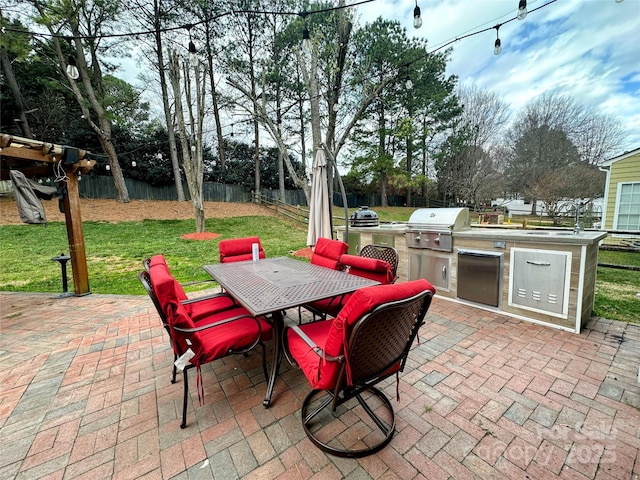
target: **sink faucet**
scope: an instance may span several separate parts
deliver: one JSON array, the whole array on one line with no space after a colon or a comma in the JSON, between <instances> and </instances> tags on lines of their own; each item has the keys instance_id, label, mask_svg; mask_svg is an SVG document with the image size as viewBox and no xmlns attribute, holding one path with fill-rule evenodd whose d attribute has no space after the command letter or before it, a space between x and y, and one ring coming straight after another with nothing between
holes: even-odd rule
<instances>
[{"instance_id":1,"label":"sink faucet","mask_svg":"<svg viewBox=\"0 0 640 480\"><path fill-rule=\"evenodd\" d=\"M579 234L581 230L579 218L580 212L580 207L581 205L579 201L575 203L575 222L573 230L574 235L575 234Z\"/></svg>"}]
</instances>

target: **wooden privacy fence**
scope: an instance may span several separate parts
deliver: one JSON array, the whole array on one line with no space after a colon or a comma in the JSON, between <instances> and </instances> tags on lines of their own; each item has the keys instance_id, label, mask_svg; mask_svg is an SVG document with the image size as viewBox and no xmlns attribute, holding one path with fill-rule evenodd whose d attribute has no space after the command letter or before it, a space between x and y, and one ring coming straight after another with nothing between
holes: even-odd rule
<instances>
[{"instance_id":1,"label":"wooden privacy fence","mask_svg":"<svg viewBox=\"0 0 640 480\"><path fill-rule=\"evenodd\" d=\"M252 189L239 185L235 185L212 182L204 182L203 187L204 201L215 201L240 203L252 201L253 195ZM125 182L129 194L129 198L143 200L163 200L170 201L178 199L175 184L165 185L153 185L135 179L125 178ZM80 195L84 198L107 199L116 199L117 196L112 176L88 175L83 177L79 183ZM358 194L346 193L348 208L357 208L361 206L369 206L373 207L381 205L381 196L377 194ZM285 190L284 204L308 206L303 190ZM406 199L403 195L387 195L387 202L389 206L403 206ZM279 190L261 188L260 193L266 199L281 199L281 194ZM420 197L414 197L412 206L418 207L427 206L430 202ZM343 207L343 199L339 193L334 192L333 203L336 207ZM183 183L183 189L186 199L190 200L188 188L185 181Z\"/></svg>"},{"instance_id":2,"label":"wooden privacy fence","mask_svg":"<svg viewBox=\"0 0 640 480\"><path fill-rule=\"evenodd\" d=\"M280 201L277 197L261 194L254 194L254 201L272 210L277 214L285 217L293 221L304 225L308 225L309 219L309 207L305 205L293 205ZM338 208L334 208L332 218L333 226L344 226L346 222L342 208ZM337 213L343 214L338 216Z\"/></svg>"}]
</instances>

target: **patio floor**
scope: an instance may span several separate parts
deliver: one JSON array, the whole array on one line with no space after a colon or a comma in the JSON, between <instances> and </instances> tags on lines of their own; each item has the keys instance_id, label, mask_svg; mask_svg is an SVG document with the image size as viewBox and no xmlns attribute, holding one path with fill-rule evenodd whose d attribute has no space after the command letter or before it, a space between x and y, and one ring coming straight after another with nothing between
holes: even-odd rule
<instances>
[{"instance_id":1,"label":"patio floor","mask_svg":"<svg viewBox=\"0 0 640 480\"><path fill-rule=\"evenodd\" d=\"M308 441L299 422L299 406L309 388L301 373L283 363L270 409L261 406L266 387L257 354L233 357L203 367L204 405L199 406L194 377L187 429L180 429L182 376L176 385L169 382L173 355L152 303L146 296L91 295L83 297L52 298L50 294L0 293L0 432L1 436L0 479L76 478L155 478L356 479L373 478L396 479L499 478L640 479L640 326L594 318L580 336L436 298L400 381L400 403L395 402L395 381L386 385L397 414L397 431L390 445L379 453L359 460L326 456Z\"/></svg>"}]
</instances>

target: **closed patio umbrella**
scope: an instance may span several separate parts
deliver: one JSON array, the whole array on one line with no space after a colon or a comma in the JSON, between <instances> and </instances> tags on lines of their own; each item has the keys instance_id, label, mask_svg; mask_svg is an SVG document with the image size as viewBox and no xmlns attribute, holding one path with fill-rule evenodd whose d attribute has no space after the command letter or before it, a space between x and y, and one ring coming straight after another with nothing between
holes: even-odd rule
<instances>
[{"instance_id":1,"label":"closed patio umbrella","mask_svg":"<svg viewBox=\"0 0 640 480\"><path fill-rule=\"evenodd\" d=\"M315 246L319 237L332 238L331 218L327 179L327 158L323 148L318 148L314 160L312 171L312 180L310 200L310 207L308 231L307 246Z\"/></svg>"}]
</instances>

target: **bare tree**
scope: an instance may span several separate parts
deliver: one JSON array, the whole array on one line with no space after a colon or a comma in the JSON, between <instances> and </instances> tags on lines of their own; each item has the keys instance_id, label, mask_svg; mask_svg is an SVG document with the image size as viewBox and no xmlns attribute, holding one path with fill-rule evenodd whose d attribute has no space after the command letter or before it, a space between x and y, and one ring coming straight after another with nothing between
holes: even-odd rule
<instances>
[{"instance_id":1,"label":"bare tree","mask_svg":"<svg viewBox=\"0 0 640 480\"><path fill-rule=\"evenodd\" d=\"M473 145L488 149L490 145L499 143L510 116L508 104L502 100L498 94L492 91L480 88L474 84L470 85L460 85L457 93L459 101L463 106L463 112L458 123L463 126L471 127Z\"/></svg>"},{"instance_id":2,"label":"bare tree","mask_svg":"<svg viewBox=\"0 0 640 480\"><path fill-rule=\"evenodd\" d=\"M541 191L539 182L545 178L549 181L548 174L559 171L565 167L579 164L596 165L613 153L614 149L620 145L623 138L620 125L616 122L592 109L586 109L571 98L552 93L543 95L525 106L506 135L512 150L505 174L508 178L512 191L522 193L532 201L532 214L536 213L536 196ZM584 198L589 195L579 195ZM578 179L573 180L578 184Z\"/></svg>"},{"instance_id":3,"label":"bare tree","mask_svg":"<svg viewBox=\"0 0 640 480\"><path fill-rule=\"evenodd\" d=\"M169 75L175 99L175 110L178 134L182 148L182 163L193 206L197 232L205 232L205 221L203 197L204 166L203 155L203 126L205 114L206 76L202 64L198 64L193 67L193 81L190 73L189 62L183 62L178 54L174 51L169 51ZM184 87L185 109L182 104L183 94L182 87Z\"/></svg>"}]
</instances>

